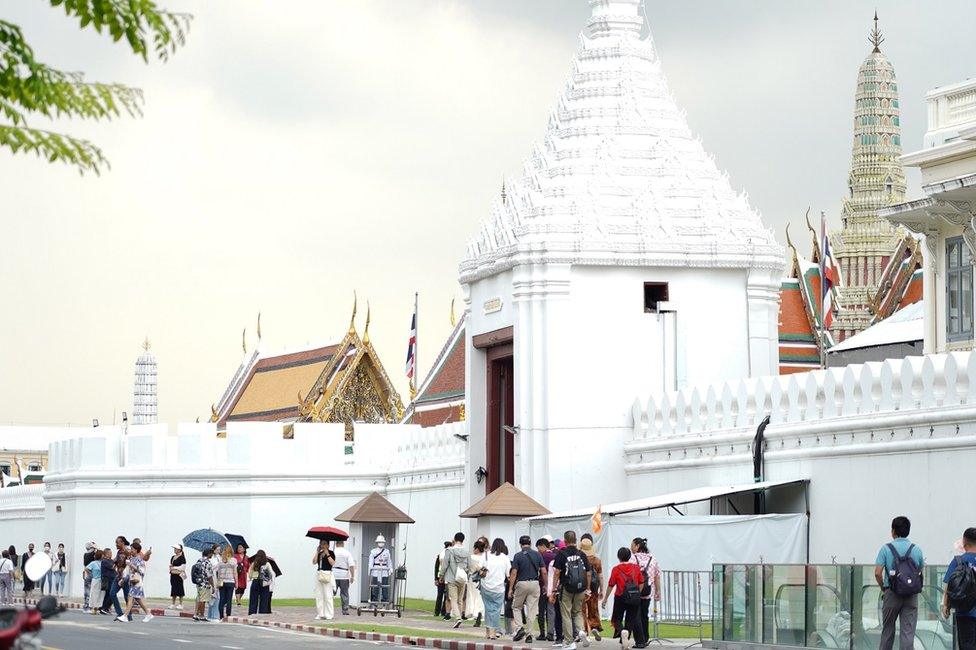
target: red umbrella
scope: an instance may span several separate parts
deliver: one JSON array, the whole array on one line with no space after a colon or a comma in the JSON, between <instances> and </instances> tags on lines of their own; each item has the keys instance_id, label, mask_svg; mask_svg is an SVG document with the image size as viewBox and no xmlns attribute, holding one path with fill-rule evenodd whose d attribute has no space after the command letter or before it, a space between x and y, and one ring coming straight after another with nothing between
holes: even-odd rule
<instances>
[{"instance_id":1,"label":"red umbrella","mask_svg":"<svg viewBox=\"0 0 976 650\"><path fill-rule=\"evenodd\" d=\"M333 527L313 527L308 530L306 537L327 541L344 541L349 538L349 534L343 530Z\"/></svg>"}]
</instances>

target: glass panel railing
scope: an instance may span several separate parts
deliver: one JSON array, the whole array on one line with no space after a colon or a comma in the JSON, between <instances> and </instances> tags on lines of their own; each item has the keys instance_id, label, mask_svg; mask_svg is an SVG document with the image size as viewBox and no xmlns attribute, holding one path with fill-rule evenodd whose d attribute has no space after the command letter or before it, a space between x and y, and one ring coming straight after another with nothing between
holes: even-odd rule
<instances>
[{"instance_id":1,"label":"glass panel railing","mask_svg":"<svg viewBox=\"0 0 976 650\"><path fill-rule=\"evenodd\" d=\"M874 565L714 565L712 575L713 639L727 641L798 647L825 648L836 650L873 650L881 646L882 628L882 591L876 582ZM943 565L924 568L924 588L918 599L918 612L914 647L918 650L954 650L952 621L941 617ZM901 630L895 626L895 647Z\"/></svg>"}]
</instances>

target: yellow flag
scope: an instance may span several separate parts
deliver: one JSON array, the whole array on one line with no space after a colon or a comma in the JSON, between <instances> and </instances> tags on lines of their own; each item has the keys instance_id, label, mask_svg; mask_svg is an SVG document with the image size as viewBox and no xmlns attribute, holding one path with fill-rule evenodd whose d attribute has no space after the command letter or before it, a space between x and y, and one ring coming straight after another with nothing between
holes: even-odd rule
<instances>
[{"instance_id":1,"label":"yellow flag","mask_svg":"<svg viewBox=\"0 0 976 650\"><path fill-rule=\"evenodd\" d=\"M599 534L602 530L603 526L602 517L602 505L597 507L597 509L591 518L592 530L594 534Z\"/></svg>"}]
</instances>

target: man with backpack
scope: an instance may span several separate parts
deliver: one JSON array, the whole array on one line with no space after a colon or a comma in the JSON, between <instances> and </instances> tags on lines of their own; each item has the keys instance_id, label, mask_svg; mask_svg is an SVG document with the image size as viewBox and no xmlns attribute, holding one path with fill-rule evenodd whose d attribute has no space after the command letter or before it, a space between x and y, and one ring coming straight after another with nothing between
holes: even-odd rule
<instances>
[{"instance_id":1,"label":"man with backpack","mask_svg":"<svg viewBox=\"0 0 976 650\"><path fill-rule=\"evenodd\" d=\"M207 606L212 598L214 583L214 575L210 561L214 551L210 548L205 548L201 556L191 569L191 580L197 589L197 596L193 620L201 622L207 622L206 611Z\"/></svg>"},{"instance_id":2,"label":"man with backpack","mask_svg":"<svg viewBox=\"0 0 976 650\"><path fill-rule=\"evenodd\" d=\"M621 547L617 553L619 564L612 569L602 604L605 609L612 588L614 596L614 602L611 621L621 640L621 645L625 650L631 647L632 640L639 647L646 647L645 631L639 620L639 613L641 605L644 582L644 573L637 564L631 562L632 552L627 547Z\"/></svg>"},{"instance_id":3,"label":"man with backpack","mask_svg":"<svg viewBox=\"0 0 976 650\"><path fill-rule=\"evenodd\" d=\"M525 623L520 626L513 636L513 641L517 642L524 639L526 643L532 643L532 623L537 617L541 589L539 580L543 566L542 555L531 546L531 538L527 535L522 535L519 540L521 550L513 556L509 582L509 595L512 599L512 607L517 621L520 613Z\"/></svg>"},{"instance_id":4,"label":"man with backpack","mask_svg":"<svg viewBox=\"0 0 976 650\"><path fill-rule=\"evenodd\" d=\"M454 544L445 551L445 558L440 566L438 578L446 583L448 594L452 609L452 613L456 619L453 627L458 629L464 620L463 601L469 576L469 553L464 547L465 535L461 532L457 532L454 537Z\"/></svg>"},{"instance_id":5,"label":"man with backpack","mask_svg":"<svg viewBox=\"0 0 976 650\"><path fill-rule=\"evenodd\" d=\"M880 644L880 650L893 650L896 621L900 623L900 641L899 645L901 650L913 650L917 615L917 598L922 589L922 569L924 565L923 552L908 539L911 526L908 517L900 516L894 518L891 525L892 541L882 546L876 560L875 577L878 584L882 589L882 632Z\"/></svg>"},{"instance_id":6,"label":"man with backpack","mask_svg":"<svg viewBox=\"0 0 976 650\"><path fill-rule=\"evenodd\" d=\"M559 602L562 615L563 637L569 644L565 646L565 650L576 650L576 641L585 647L589 647L589 641L585 633L585 627L582 615L583 604L590 593L591 576L589 563L585 554L576 547L577 538L575 531L566 531L564 535L565 547L559 550L554 561L555 580L560 584ZM573 635L574 623L578 633L574 641ZM550 601L555 603L556 595L550 594Z\"/></svg>"},{"instance_id":7,"label":"man with backpack","mask_svg":"<svg viewBox=\"0 0 976 650\"><path fill-rule=\"evenodd\" d=\"M954 610L959 650L976 650L976 528L968 528L964 531L962 540L964 553L952 559L949 565L943 581L946 587L943 593L942 613L945 618L949 618L950 610Z\"/></svg>"}]
</instances>

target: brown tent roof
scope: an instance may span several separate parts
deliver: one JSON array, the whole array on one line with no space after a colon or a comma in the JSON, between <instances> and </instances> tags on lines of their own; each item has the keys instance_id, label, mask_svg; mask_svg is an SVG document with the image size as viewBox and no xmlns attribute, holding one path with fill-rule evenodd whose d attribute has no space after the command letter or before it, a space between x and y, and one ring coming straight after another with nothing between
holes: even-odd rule
<instances>
[{"instance_id":1,"label":"brown tent roof","mask_svg":"<svg viewBox=\"0 0 976 650\"><path fill-rule=\"evenodd\" d=\"M416 522L377 492L373 492L339 515L335 519L339 521L358 523L399 523L412 524Z\"/></svg>"},{"instance_id":2,"label":"brown tent roof","mask_svg":"<svg viewBox=\"0 0 976 650\"><path fill-rule=\"evenodd\" d=\"M473 518L485 516L512 516L525 517L551 514L551 512L507 481L498 488L460 514L460 517Z\"/></svg>"}]
</instances>

